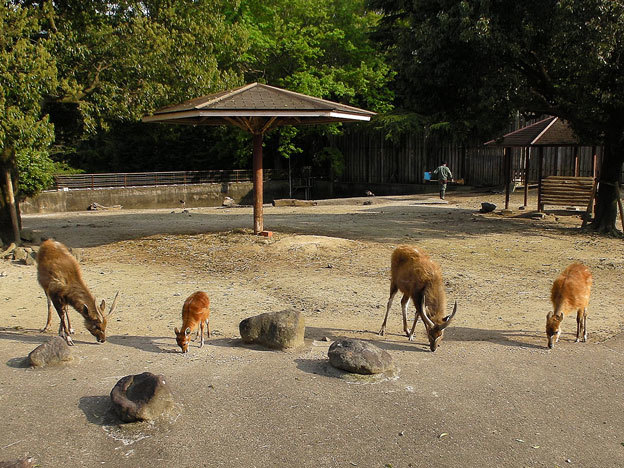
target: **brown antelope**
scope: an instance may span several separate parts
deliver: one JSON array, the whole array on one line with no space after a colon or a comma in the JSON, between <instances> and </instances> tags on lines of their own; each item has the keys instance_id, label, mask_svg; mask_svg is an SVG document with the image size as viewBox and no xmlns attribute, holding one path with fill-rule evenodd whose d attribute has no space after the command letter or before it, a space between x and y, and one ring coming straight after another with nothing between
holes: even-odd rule
<instances>
[{"instance_id":1,"label":"brown antelope","mask_svg":"<svg viewBox=\"0 0 624 468\"><path fill-rule=\"evenodd\" d=\"M185 300L182 311L182 331L175 328L176 341L183 353L187 353L189 346L191 332L199 325L197 333L201 335L200 344L200 349L204 343L204 322L207 329L207 337L210 338L210 329L209 324L210 308L209 310L210 301L208 296L205 292L197 291L191 295Z\"/></svg>"},{"instance_id":2,"label":"brown antelope","mask_svg":"<svg viewBox=\"0 0 624 468\"><path fill-rule=\"evenodd\" d=\"M46 331L50 326L52 314L51 304L53 304L60 318L59 335L65 339L69 345L74 345L69 333L73 333L69 322L68 305L72 307L83 316L86 328L100 342L105 342L106 338L105 332L107 323L107 318L114 310L118 296L118 292L108 313L104 316L105 308L105 300L98 306L95 298L91 293L83 280L79 264L63 244L53 240L46 240L41 244L37 258L37 264L38 280L46 295L48 306L48 317L46 325L42 331Z\"/></svg>"},{"instance_id":3,"label":"brown antelope","mask_svg":"<svg viewBox=\"0 0 624 468\"><path fill-rule=\"evenodd\" d=\"M431 352L436 350L443 337L444 330L450 323L457 311L457 301L450 315L445 315L446 303L446 295L444 290L441 271L439 266L429 258L427 254L411 246L403 245L398 247L393 251L391 259L391 276L390 295L384 320L379 334L383 336L385 333L389 312L395 295L399 289L403 294L401 302L403 321L403 329L410 341L413 341L414 332L419 316L423 318L429 341ZM407 306L410 298L416 307L416 313L411 332L408 328L407 319Z\"/></svg>"},{"instance_id":4,"label":"brown antelope","mask_svg":"<svg viewBox=\"0 0 624 468\"><path fill-rule=\"evenodd\" d=\"M546 325L546 332L548 339L548 347L552 349L555 342L559 342L559 337L561 332L560 327L565 313L577 311L577 329L575 342L581 341L586 342L587 338L586 322L587 318L587 308L590 296L592 281L592 275L589 269L585 265L578 263L573 263L566 268L554 281L551 291L551 301L553 305L553 311L547 314Z\"/></svg>"}]
</instances>

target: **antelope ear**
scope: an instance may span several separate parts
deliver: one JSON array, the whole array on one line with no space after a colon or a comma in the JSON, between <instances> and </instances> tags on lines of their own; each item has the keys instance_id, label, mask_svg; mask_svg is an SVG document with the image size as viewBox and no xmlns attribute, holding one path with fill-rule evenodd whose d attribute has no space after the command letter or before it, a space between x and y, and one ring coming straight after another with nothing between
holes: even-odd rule
<instances>
[{"instance_id":1,"label":"antelope ear","mask_svg":"<svg viewBox=\"0 0 624 468\"><path fill-rule=\"evenodd\" d=\"M180 335L178 334L180 333L177 327L174 328L174 332L176 335Z\"/></svg>"},{"instance_id":2,"label":"antelope ear","mask_svg":"<svg viewBox=\"0 0 624 468\"><path fill-rule=\"evenodd\" d=\"M82 313L83 317L85 315L88 315L89 312L88 307L85 303L83 306Z\"/></svg>"},{"instance_id":3,"label":"antelope ear","mask_svg":"<svg viewBox=\"0 0 624 468\"><path fill-rule=\"evenodd\" d=\"M102 300L101 304L100 305L100 310L103 312L105 309L105 300Z\"/></svg>"},{"instance_id":4,"label":"antelope ear","mask_svg":"<svg viewBox=\"0 0 624 468\"><path fill-rule=\"evenodd\" d=\"M190 327L187 327L185 331L185 336L186 336L190 335L191 331Z\"/></svg>"}]
</instances>

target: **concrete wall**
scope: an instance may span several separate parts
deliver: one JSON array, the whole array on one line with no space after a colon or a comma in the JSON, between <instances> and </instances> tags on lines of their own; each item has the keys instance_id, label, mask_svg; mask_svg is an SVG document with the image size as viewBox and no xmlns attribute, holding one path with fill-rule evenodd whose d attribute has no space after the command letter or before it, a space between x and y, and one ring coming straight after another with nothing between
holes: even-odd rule
<instances>
[{"instance_id":1,"label":"concrete wall","mask_svg":"<svg viewBox=\"0 0 624 468\"><path fill-rule=\"evenodd\" d=\"M126 209L181 208L180 200L185 200L185 207L197 207L220 206L225 197L231 197L236 203L245 204L253 204L252 182L239 182L237 183L180 185L164 186L136 187L58 191L51 191L43 192L33 198L28 198L20 204L20 209L23 214L80 211L84 211L92 203L97 203L105 206L120 205ZM288 198L288 181L266 181L264 185L264 203L271 203L275 198Z\"/></svg>"}]
</instances>

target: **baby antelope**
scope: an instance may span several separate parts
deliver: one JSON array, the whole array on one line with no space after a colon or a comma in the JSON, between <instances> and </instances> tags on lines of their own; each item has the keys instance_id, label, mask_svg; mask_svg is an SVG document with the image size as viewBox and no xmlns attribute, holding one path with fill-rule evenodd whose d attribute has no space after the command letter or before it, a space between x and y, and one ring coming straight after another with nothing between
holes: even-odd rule
<instances>
[{"instance_id":1,"label":"baby antelope","mask_svg":"<svg viewBox=\"0 0 624 468\"><path fill-rule=\"evenodd\" d=\"M207 329L207 335L210 339L210 329L209 324L210 308L209 310L210 301L208 296L205 292L197 291L187 298L183 306L182 313L182 318L183 322L181 331L175 328L176 340L183 353L187 353L189 346L191 332L199 325L197 334L201 334L200 345L200 349L204 343L204 322Z\"/></svg>"},{"instance_id":2,"label":"baby antelope","mask_svg":"<svg viewBox=\"0 0 624 468\"><path fill-rule=\"evenodd\" d=\"M592 283L592 275L589 269L585 265L578 263L573 263L566 268L554 281L551 291L551 301L553 305L553 311L548 313L546 323L546 332L548 339L548 347L552 349L555 342L558 342L561 331L560 328L565 313L577 311L577 325L576 342L582 341L586 343L587 337L586 323L587 317L587 308L589 300Z\"/></svg>"}]
</instances>

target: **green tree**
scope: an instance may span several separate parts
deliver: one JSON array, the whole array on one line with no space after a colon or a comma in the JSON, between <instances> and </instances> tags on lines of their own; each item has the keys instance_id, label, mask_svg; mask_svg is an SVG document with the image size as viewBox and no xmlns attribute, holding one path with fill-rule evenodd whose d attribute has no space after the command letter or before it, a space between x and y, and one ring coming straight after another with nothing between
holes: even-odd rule
<instances>
[{"instance_id":1,"label":"green tree","mask_svg":"<svg viewBox=\"0 0 624 468\"><path fill-rule=\"evenodd\" d=\"M126 170L132 167L149 166L153 160L153 150L158 147L159 137L168 138L184 135L184 131L162 129L158 126L135 125L142 116L160 107L243 84L237 61L246 49L246 31L238 25L227 22L222 10L233 2L222 0L159 0L112 2L95 0L76 2L56 2L48 0L31 4L39 10L49 38L54 45L53 52L58 64L60 82L56 92L48 97L47 108L56 127L57 143L54 156L75 165L100 170Z\"/></svg>"},{"instance_id":2,"label":"green tree","mask_svg":"<svg viewBox=\"0 0 624 468\"><path fill-rule=\"evenodd\" d=\"M370 6L384 13L384 17L376 35L392 55L395 68L400 71L396 83L397 93L410 108L441 120L450 120L459 128L482 134L495 130L497 122L507 122L512 111L517 110L529 114L549 114L559 116L571 122L577 134L586 141L604 143L605 153L602 164L596 216L591 226L598 232L614 233L617 210L617 184L624 158L624 8L622 0L529 0L520 2L508 0L479 0L471 2L463 0L370 0Z\"/></svg>"},{"instance_id":3,"label":"green tree","mask_svg":"<svg viewBox=\"0 0 624 468\"><path fill-rule=\"evenodd\" d=\"M379 14L366 8L365 0L241 0L235 8L231 8L228 16L232 22L240 24L248 31L249 48L240 59L246 82L262 82L318 97L341 102L379 112L385 112L392 108L393 94L388 85L394 74L369 37L369 33L377 24L380 18ZM336 133L339 125L307 128L276 129L267 139L267 146L276 148L280 155L288 158L305 151L324 151L324 145L319 145L317 141L325 141L327 136ZM312 160L319 159L315 153L306 155Z\"/></svg>"},{"instance_id":4,"label":"green tree","mask_svg":"<svg viewBox=\"0 0 624 468\"><path fill-rule=\"evenodd\" d=\"M42 113L41 107L45 96L56 86L56 69L54 61L46 47L46 42L38 39L41 30L38 22L30 10L4 2L0 7L0 90L0 239L4 242L19 241L20 220L18 206L19 191L20 183L24 183L24 188L29 192L37 191L46 182L45 167L52 163L47 156L47 150L53 138L53 127Z\"/></svg>"}]
</instances>

